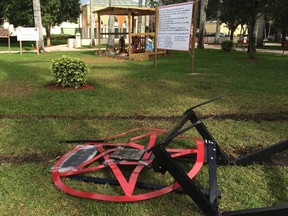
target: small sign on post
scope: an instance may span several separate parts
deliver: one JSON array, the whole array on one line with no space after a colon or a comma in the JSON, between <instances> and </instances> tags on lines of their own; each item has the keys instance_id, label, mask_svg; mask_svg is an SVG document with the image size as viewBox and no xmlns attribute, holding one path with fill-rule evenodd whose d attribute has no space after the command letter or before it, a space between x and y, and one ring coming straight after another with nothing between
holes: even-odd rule
<instances>
[{"instance_id":1,"label":"small sign on post","mask_svg":"<svg viewBox=\"0 0 288 216\"><path fill-rule=\"evenodd\" d=\"M0 28L0 38L7 38L8 39L8 43L9 55L10 53L10 43L11 45L10 40L10 33L8 29L4 29Z\"/></svg>"},{"instance_id":2,"label":"small sign on post","mask_svg":"<svg viewBox=\"0 0 288 216\"><path fill-rule=\"evenodd\" d=\"M39 55L39 43L38 45L39 39L39 29L35 27L29 27L27 28L21 28L17 29L17 41L21 42L20 43L20 53L22 56L22 41L36 41L37 54Z\"/></svg>"}]
</instances>

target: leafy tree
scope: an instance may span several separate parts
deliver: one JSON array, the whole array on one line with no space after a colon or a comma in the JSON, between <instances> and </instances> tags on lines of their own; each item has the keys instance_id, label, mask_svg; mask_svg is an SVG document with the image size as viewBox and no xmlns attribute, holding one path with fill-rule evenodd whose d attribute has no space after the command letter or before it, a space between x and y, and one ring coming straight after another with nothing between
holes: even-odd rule
<instances>
[{"instance_id":1,"label":"leafy tree","mask_svg":"<svg viewBox=\"0 0 288 216\"><path fill-rule=\"evenodd\" d=\"M221 14L220 7L221 0L209 0L209 3L206 12L207 20L216 20L216 24L215 39L215 44L219 44L220 35L220 31L221 23L222 23L220 18Z\"/></svg>"},{"instance_id":2,"label":"leafy tree","mask_svg":"<svg viewBox=\"0 0 288 216\"><path fill-rule=\"evenodd\" d=\"M288 21L287 17L288 11L288 7L287 0L274 0L270 11L268 12L271 17L273 17L273 23L277 28L281 30L282 35L282 39L284 42L285 38L285 37L288 33Z\"/></svg>"},{"instance_id":3,"label":"leafy tree","mask_svg":"<svg viewBox=\"0 0 288 216\"><path fill-rule=\"evenodd\" d=\"M21 26L25 27L29 26L33 26L34 23L33 18L33 8L32 1L30 0L11 0L6 6L5 14L5 18L12 24L16 27Z\"/></svg>"},{"instance_id":4,"label":"leafy tree","mask_svg":"<svg viewBox=\"0 0 288 216\"><path fill-rule=\"evenodd\" d=\"M209 0L209 3L207 7L206 12L207 20L217 20L219 13L218 15L218 11L220 8L221 0Z\"/></svg>"},{"instance_id":5,"label":"leafy tree","mask_svg":"<svg viewBox=\"0 0 288 216\"><path fill-rule=\"evenodd\" d=\"M220 18L221 14L220 8L222 1L223 0L209 0L209 2L206 13L207 15L207 20L216 20L216 24L215 39L215 44L219 44L220 36L220 31L221 25L222 23Z\"/></svg>"},{"instance_id":6,"label":"leafy tree","mask_svg":"<svg viewBox=\"0 0 288 216\"><path fill-rule=\"evenodd\" d=\"M149 6L153 8L157 8L159 6L159 2L154 0L150 0L148 4L149 4ZM147 1L149 0L145 0Z\"/></svg>"},{"instance_id":7,"label":"leafy tree","mask_svg":"<svg viewBox=\"0 0 288 216\"><path fill-rule=\"evenodd\" d=\"M9 0L1 0L0 3L0 25L2 25L3 24L5 11L6 5L8 1Z\"/></svg>"},{"instance_id":8,"label":"leafy tree","mask_svg":"<svg viewBox=\"0 0 288 216\"><path fill-rule=\"evenodd\" d=\"M41 0L41 6L42 24L46 29L47 41L47 45L50 46L51 29L52 27L60 24L65 21L72 22L77 22L79 16L81 11L80 8L80 4L78 0ZM5 18L12 24L16 27L19 26L34 26L33 15L33 8L31 0L11 0L8 4L5 14Z\"/></svg>"},{"instance_id":9,"label":"leafy tree","mask_svg":"<svg viewBox=\"0 0 288 216\"><path fill-rule=\"evenodd\" d=\"M268 0L237 0L240 4L239 8L242 12L242 17L247 25L248 27L248 38L249 42L248 46L249 58L251 59L255 59L256 55L256 51L255 36L254 32L257 20L271 8L271 4L272 2Z\"/></svg>"},{"instance_id":10,"label":"leafy tree","mask_svg":"<svg viewBox=\"0 0 288 216\"><path fill-rule=\"evenodd\" d=\"M256 51L255 36L254 32L257 20L267 12L269 8L271 8L272 1L266 0L223 0L220 8L221 12L221 18L220 16L222 22L227 24L228 27L231 31L231 36L239 24L246 24L248 27L248 38L249 44L248 46L249 58L253 60L256 56Z\"/></svg>"},{"instance_id":11,"label":"leafy tree","mask_svg":"<svg viewBox=\"0 0 288 216\"><path fill-rule=\"evenodd\" d=\"M72 22L76 23L78 20L81 11L80 8L80 4L78 0L41 0L41 4L42 18L43 25L46 29L47 41L47 46L51 45L50 44L51 28L54 26L59 25L63 22L67 21L68 22Z\"/></svg>"},{"instance_id":12,"label":"leafy tree","mask_svg":"<svg viewBox=\"0 0 288 216\"><path fill-rule=\"evenodd\" d=\"M226 24L227 27L230 31L230 40L234 41L233 40L233 36L236 29L240 24L244 24L245 22L243 18L243 11L245 11L241 4L242 3L237 0L222 0L222 2L219 8L220 8L220 14L221 12L220 18L221 22Z\"/></svg>"}]
</instances>

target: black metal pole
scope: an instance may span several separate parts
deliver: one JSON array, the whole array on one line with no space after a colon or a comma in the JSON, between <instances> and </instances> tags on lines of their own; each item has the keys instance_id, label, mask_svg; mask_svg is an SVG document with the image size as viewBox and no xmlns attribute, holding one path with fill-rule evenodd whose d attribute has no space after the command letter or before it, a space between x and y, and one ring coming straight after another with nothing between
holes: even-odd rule
<instances>
[{"instance_id":1,"label":"black metal pole","mask_svg":"<svg viewBox=\"0 0 288 216\"><path fill-rule=\"evenodd\" d=\"M268 158L275 154L283 151L287 149L288 149L288 140L284 140L268 147L263 149L261 149L248 155L232 161L231 163L235 165L248 165L253 163L257 163L264 162Z\"/></svg>"},{"instance_id":2,"label":"black metal pole","mask_svg":"<svg viewBox=\"0 0 288 216\"><path fill-rule=\"evenodd\" d=\"M160 145L159 145L155 148L153 148L152 152L157 159L161 166L170 173L173 177L181 186L187 195L191 197L191 198L197 205L202 211L205 215L209 215L214 216L218 215L218 208L213 205L210 201L201 191L197 186L187 175L183 170L177 163L173 161L173 159L165 149Z\"/></svg>"}]
</instances>

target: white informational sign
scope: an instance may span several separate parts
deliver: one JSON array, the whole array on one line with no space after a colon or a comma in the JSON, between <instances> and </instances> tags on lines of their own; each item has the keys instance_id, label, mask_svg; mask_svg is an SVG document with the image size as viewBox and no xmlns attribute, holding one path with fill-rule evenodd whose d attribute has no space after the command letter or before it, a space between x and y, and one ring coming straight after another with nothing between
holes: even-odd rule
<instances>
[{"instance_id":1,"label":"white informational sign","mask_svg":"<svg viewBox=\"0 0 288 216\"><path fill-rule=\"evenodd\" d=\"M18 28L16 32L17 32L17 41L39 41L39 29L34 27L31 27L27 28Z\"/></svg>"},{"instance_id":2,"label":"white informational sign","mask_svg":"<svg viewBox=\"0 0 288 216\"><path fill-rule=\"evenodd\" d=\"M185 51L189 51L189 45L191 34L191 27L193 7L193 2L187 2L187 3L168 5L159 7L158 29L158 33L157 48L161 49L174 50Z\"/></svg>"}]
</instances>

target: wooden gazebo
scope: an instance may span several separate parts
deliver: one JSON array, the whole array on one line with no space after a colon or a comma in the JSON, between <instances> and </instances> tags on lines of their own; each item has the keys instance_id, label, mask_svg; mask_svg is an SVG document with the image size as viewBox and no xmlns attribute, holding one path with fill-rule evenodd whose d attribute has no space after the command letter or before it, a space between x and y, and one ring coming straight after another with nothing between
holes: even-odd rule
<instances>
[{"instance_id":1,"label":"wooden gazebo","mask_svg":"<svg viewBox=\"0 0 288 216\"><path fill-rule=\"evenodd\" d=\"M0 38L7 38L8 42L8 46L9 54L11 49L10 42L10 33L8 29L6 29L0 28Z\"/></svg>"},{"instance_id":2,"label":"wooden gazebo","mask_svg":"<svg viewBox=\"0 0 288 216\"><path fill-rule=\"evenodd\" d=\"M154 48L155 58L156 60L157 46L157 35L155 32L143 33L135 33L133 32L132 19L133 21L135 16L148 16L155 15L155 24L156 24L155 28L157 31L158 25L158 10L154 8L150 8L130 7L108 7L95 11L96 14L97 12L98 18L98 38L99 54L100 52L100 37L101 33L100 32L101 24L100 20L101 16L106 15L113 15L118 16L122 15L124 16L128 16L127 31L128 35L129 33L128 41L129 45L128 50L129 57L130 55L131 57L130 48L132 41L132 37L135 36L141 37L142 36L149 36L154 37ZM118 34L116 33L111 33L114 34Z\"/></svg>"}]
</instances>

